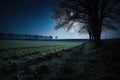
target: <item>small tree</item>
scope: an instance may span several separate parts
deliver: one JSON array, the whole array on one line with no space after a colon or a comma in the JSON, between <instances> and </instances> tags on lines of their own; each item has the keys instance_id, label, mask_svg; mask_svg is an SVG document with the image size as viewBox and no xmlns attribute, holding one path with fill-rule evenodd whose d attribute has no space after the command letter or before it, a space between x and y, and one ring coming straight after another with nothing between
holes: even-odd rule
<instances>
[{"instance_id":1,"label":"small tree","mask_svg":"<svg viewBox=\"0 0 120 80\"><path fill-rule=\"evenodd\" d=\"M53 39L53 38L50 34L49 39Z\"/></svg>"},{"instance_id":2,"label":"small tree","mask_svg":"<svg viewBox=\"0 0 120 80\"><path fill-rule=\"evenodd\" d=\"M55 39L58 39L57 35L56 37L55 35Z\"/></svg>"}]
</instances>

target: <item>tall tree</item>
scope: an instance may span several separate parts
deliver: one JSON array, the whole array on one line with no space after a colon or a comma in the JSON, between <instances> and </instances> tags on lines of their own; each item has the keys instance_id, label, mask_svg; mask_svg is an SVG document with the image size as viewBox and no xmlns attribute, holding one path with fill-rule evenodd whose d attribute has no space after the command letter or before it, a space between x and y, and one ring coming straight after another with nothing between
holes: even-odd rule
<instances>
[{"instance_id":1,"label":"tall tree","mask_svg":"<svg viewBox=\"0 0 120 80\"><path fill-rule=\"evenodd\" d=\"M75 23L82 23L82 25L79 25L78 28L78 32L80 32L84 30L89 33L90 39L96 43L96 44L100 42L101 34L101 33L103 29L104 28L108 29L112 29L116 30L117 29L114 25L115 22L120 23L120 1L118 0L91 0L93 1L89 0L63 0L55 7L54 12L53 18L56 20L57 24L55 28L57 28L55 29L61 28L63 27L68 29L69 30L73 27L75 27Z\"/></svg>"}]
</instances>

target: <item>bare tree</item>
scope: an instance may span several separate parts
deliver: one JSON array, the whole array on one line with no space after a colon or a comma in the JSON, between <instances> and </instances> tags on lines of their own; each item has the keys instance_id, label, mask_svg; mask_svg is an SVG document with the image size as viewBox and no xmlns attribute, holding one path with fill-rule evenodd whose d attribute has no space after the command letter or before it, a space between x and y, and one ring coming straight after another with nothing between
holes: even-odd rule
<instances>
[{"instance_id":1,"label":"bare tree","mask_svg":"<svg viewBox=\"0 0 120 80\"><path fill-rule=\"evenodd\" d=\"M73 27L75 27L74 25L77 21L77 23L81 23L84 25L79 25L78 28L79 28L78 32L82 32L80 31L87 32L89 34L90 38L90 40L94 41L96 44L100 43L101 33L104 27L104 29L111 29L115 30L117 29L114 25L115 22L120 23L120 1L118 0L91 0L93 1L89 0L63 0L55 7L54 12L53 18L55 19L57 24L55 28L57 29L60 28L64 27L65 28L69 30Z\"/></svg>"}]
</instances>

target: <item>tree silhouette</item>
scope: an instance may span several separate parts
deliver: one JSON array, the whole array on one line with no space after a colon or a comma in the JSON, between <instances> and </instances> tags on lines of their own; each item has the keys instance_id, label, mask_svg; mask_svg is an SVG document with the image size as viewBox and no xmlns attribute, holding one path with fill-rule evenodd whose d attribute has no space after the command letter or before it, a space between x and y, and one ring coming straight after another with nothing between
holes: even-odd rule
<instances>
[{"instance_id":1,"label":"tree silhouette","mask_svg":"<svg viewBox=\"0 0 120 80\"><path fill-rule=\"evenodd\" d=\"M76 22L77 23L82 23L82 25L78 25L77 28L78 28L78 32L87 32L89 35L90 40L94 41L96 44L100 43L101 33L103 29L109 29L116 30L117 28L115 26L115 22L120 23L120 1L118 0L91 0L93 1L89 0L63 0L58 4L56 5L54 9L54 13L53 17L56 21L57 25L54 27L57 29L64 27L65 28L68 30L69 30L74 27L75 27Z\"/></svg>"},{"instance_id":2,"label":"tree silhouette","mask_svg":"<svg viewBox=\"0 0 120 80\"><path fill-rule=\"evenodd\" d=\"M49 39L53 39L53 38L50 34Z\"/></svg>"},{"instance_id":3,"label":"tree silhouette","mask_svg":"<svg viewBox=\"0 0 120 80\"><path fill-rule=\"evenodd\" d=\"M55 35L55 39L58 39L57 35L56 37Z\"/></svg>"}]
</instances>

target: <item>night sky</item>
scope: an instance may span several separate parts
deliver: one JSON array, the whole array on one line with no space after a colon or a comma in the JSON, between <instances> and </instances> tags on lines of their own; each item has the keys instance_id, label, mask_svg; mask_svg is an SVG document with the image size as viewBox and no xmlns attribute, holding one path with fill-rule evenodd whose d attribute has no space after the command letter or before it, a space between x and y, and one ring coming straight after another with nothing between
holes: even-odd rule
<instances>
[{"instance_id":1,"label":"night sky","mask_svg":"<svg viewBox=\"0 0 120 80\"><path fill-rule=\"evenodd\" d=\"M0 0L0 32L9 33L26 34L32 34L41 35L45 35L47 36L52 35L53 37L58 36L59 40L61 37L62 39L67 38L79 38L77 39L84 38L88 38L88 36L83 34L81 35L77 33L72 33L67 31L63 29L55 30L54 28L55 24L56 24L54 19L51 18L52 14L53 15L52 7L53 3L52 5L53 0ZM119 31L115 32L112 32L112 34L111 34L111 30L110 32L108 31L106 35L103 36L103 38L108 38L114 35L117 37L119 36ZM110 34L112 35L108 35Z\"/></svg>"}]
</instances>

